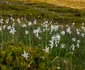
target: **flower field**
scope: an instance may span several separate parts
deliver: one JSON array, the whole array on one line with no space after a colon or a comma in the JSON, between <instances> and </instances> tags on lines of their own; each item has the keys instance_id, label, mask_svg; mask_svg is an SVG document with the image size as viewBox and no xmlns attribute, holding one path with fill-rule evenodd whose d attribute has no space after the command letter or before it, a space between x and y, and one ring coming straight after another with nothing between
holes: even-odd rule
<instances>
[{"instance_id":1,"label":"flower field","mask_svg":"<svg viewBox=\"0 0 85 70\"><path fill-rule=\"evenodd\" d=\"M59 1L53 0L54 1L50 0L0 0L0 70L85 70L85 17L84 0L57 0Z\"/></svg>"},{"instance_id":2,"label":"flower field","mask_svg":"<svg viewBox=\"0 0 85 70\"><path fill-rule=\"evenodd\" d=\"M22 69L29 70L84 70L85 68L85 24L82 22L80 26L78 27L75 26L75 22L69 25L68 24L66 25L61 24L61 25L57 22L50 21L45 18L42 22L38 21L35 18L33 21L29 21L25 18L13 18L12 13L10 18L3 19L2 17L0 20L0 55L0 69L3 70L24 70Z\"/></svg>"}]
</instances>

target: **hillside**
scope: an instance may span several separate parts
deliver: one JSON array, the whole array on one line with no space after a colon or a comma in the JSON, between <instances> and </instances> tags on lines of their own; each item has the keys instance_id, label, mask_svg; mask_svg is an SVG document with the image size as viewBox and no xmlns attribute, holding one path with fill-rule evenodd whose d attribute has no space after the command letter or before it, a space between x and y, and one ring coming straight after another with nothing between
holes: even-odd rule
<instances>
[{"instance_id":1,"label":"hillside","mask_svg":"<svg viewBox=\"0 0 85 70\"><path fill-rule=\"evenodd\" d=\"M20 2L13 0L8 0L8 3L7 1L2 3L1 5L0 3L0 12L1 16L0 17L1 17L5 18L10 17L10 13L11 15L12 13L14 18L22 17L26 17L29 19L27 20L32 20L36 18L36 19L40 20L40 21L45 19L46 18L50 20L57 21L60 23L67 24L65 23L70 23L74 22L79 23L85 22L85 18L84 20L85 16L85 11L83 8L82 10L78 9L75 8L75 9L68 7L57 6L52 4L48 4L52 1L50 0L49 1L49 3L44 2L42 3L36 0L35 1L33 0L30 1L32 2L28 1L30 2L23 0L26 2ZM60 1L62 1L63 5L64 4L64 0L61 0ZM82 3L84 2L82 1L81 1ZM59 0L58 0L58 3L59 1Z\"/></svg>"},{"instance_id":2,"label":"hillside","mask_svg":"<svg viewBox=\"0 0 85 70\"><path fill-rule=\"evenodd\" d=\"M85 0L20 0L18 1L31 2L45 2L59 6L71 7L71 8L84 9L85 7ZM15 1L16 0L14 0L14 1Z\"/></svg>"}]
</instances>

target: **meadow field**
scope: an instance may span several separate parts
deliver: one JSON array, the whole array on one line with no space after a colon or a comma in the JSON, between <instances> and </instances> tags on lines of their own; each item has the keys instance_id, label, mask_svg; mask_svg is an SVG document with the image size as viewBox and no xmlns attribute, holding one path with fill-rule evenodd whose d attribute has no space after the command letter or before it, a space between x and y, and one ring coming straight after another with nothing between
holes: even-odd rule
<instances>
[{"instance_id":1,"label":"meadow field","mask_svg":"<svg viewBox=\"0 0 85 70\"><path fill-rule=\"evenodd\" d=\"M53 4L50 4L45 2L41 3L42 2L35 3L38 1L34 2L25 2L19 1L10 0L6 1L1 1L0 8L0 70L85 70L85 11L82 7L82 9L72 8L68 6L68 7L57 6ZM77 2L81 2L83 1L79 1ZM62 1L63 3L63 0L59 0Z\"/></svg>"},{"instance_id":2,"label":"meadow field","mask_svg":"<svg viewBox=\"0 0 85 70\"><path fill-rule=\"evenodd\" d=\"M56 5L56 6L60 6L64 7L62 6L74 8L75 10L75 8L80 9L85 9L85 0L8 0L11 1L22 1L26 3L29 2L27 3L32 2L30 3L38 2L36 3L44 2Z\"/></svg>"}]
</instances>

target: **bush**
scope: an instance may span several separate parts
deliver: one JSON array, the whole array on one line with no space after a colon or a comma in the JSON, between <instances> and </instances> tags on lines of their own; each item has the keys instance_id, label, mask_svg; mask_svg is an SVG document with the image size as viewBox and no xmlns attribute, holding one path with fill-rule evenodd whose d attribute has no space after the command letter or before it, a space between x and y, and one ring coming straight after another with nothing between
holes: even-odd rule
<instances>
[{"instance_id":1,"label":"bush","mask_svg":"<svg viewBox=\"0 0 85 70\"><path fill-rule=\"evenodd\" d=\"M0 70L47 70L52 68L53 70L55 68L55 64L54 66L53 63L51 59L52 59L52 57L48 58L50 56L42 50L40 49L30 47L22 46L24 47L20 46L16 46L16 47L12 45L9 46L3 49L1 47L0 52ZM29 56L28 59L25 59L22 55L25 50L26 53L30 53L27 55ZM49 66L49 62L50 60L50 64Z\"/></svg>"}]
</instances>

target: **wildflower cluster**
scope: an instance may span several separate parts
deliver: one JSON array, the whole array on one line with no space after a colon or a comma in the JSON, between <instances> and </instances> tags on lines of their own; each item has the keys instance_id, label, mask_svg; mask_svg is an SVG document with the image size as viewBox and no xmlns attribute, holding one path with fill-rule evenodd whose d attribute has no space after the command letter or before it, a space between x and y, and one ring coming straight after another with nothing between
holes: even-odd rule
<instances>
[{"instance_id":1,"label":"wildflower cluster","mask_svg":"<svg viewBox=\"0 0 85 70\"><path fill-rule=\"evenodd\" d=\"M71 26L67 25L62 25L61 23L61 25L56 22L54 23L51 21L45 20L41 23L35 19L34 21L29 21L25 18L20 18L14 19L12 16L11 18L7 18L6 20L2 19L4 18L0 19L0 44L2 47L2 48L4 47L4 43L2 42L13 42L15 46L16 45L20 43L21 43L26 46L38 48L40 48L44 51L50 55L53 55L53 57L59 56L57 57L64 56L66 57L67 55L72 53L75 54L75 52L83 48L84 50L85 48L84 49L85 43L85 27L83 22L79 28L77 27L75 27L75 23L71 23L73 24ZM21 54L21 56L23 56L27 61L29 57L30 59L29 54L30 53L26 53L24 50L24 54ZM58 69L60 69L59 65L57 68ZM7 46L6 44L5 46Z\"/></svg>"}]
</instances>

